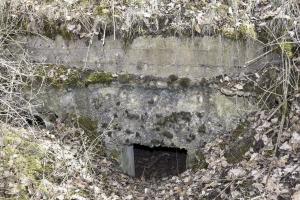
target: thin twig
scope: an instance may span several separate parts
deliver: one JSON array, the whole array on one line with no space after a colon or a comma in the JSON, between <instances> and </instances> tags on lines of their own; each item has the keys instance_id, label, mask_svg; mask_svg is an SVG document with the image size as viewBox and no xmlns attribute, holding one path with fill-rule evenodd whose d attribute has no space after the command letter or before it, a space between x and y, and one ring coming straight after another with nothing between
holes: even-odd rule
<instances>
[{"instance_id":1,"label":"thin twig","mask_svg":"<svg viewBox=\"0 0 300 200\"><path fill-rule=\"evenodd\" d=\"M114 0L112 2L113 19L113 28L114 26L113 35L115 41L116 39L116 31L115 16L115 9L114 4L115 4Z\"/></svg>"}]
</instances>

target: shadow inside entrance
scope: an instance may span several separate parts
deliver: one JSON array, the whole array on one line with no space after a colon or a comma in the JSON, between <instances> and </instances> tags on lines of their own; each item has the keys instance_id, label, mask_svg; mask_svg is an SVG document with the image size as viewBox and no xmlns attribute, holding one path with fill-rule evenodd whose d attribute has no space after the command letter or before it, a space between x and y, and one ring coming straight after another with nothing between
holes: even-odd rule
<instances>
[{"instance_id":1,"label":"shadow inside entrance","mask_svg":"<svg viewBox=\"0 0 300 200\"><path fill-rule=\"evenodd\" d=\"M178 175L186 170L186 163L187 151L184 149L164 147L153 147L153 148L136 144L134 144L133 147L134 157L134 161L135 177L144 177L148 179L153 177L158 178L174 175Z\"/></svg>"}]
</instances>

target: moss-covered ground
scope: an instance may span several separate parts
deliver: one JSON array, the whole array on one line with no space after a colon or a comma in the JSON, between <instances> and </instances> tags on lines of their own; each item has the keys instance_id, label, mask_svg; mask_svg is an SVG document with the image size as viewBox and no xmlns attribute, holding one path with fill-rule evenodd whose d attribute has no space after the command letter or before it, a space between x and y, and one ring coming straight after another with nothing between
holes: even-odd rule
<instances>
[{"instance_id":1,"label":"moss-covered ground","mask_svg":"<svg viewBox=\"0 0 300 200\"><path fill-rule=\"evenodd\" d=\"M8 189L7 187L8 192L4 194L4 197L10 199L15 199L16 196L19 199L30 199L29 187L35 188L38 192L42 193L46 192L46 188L43 187L42 182L43 177L47 176L52 173L52 167L46 163L48 158L47 151L40 145L38 141L34 140L33 138L29 138L22 134L27 130L20 130L8 128L2 125L1 126L1 139L3 143L2 146L0 158L1 158L0 167L0 174L4 175L5 178L9 179Z\"/></svg>"}]
</instances>

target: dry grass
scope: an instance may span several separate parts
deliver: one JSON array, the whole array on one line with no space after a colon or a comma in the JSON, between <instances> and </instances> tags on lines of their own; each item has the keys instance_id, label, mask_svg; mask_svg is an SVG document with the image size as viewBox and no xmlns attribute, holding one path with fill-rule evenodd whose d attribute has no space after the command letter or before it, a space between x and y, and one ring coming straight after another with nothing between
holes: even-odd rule
<instances>
[{"instance_id":1,"label":"dry grass","mask_svg":"<svg viewBox=\"0 0 300 200\"><path fill-rule=\"evenodd\" d=\"M7 123L9 122L15 125L22 125L28 121L28 117L32 114L34 107L32 103L35 97L35 93L31 89L31 84L35 75L36 65L30 62L26 51L21 47L23 46L22 42L18 40L18 36L24 34L24 30L19 25L23 23L22 18L15 18L8 5L0 6L0 119ZM28 93L24 93L25 89Z\"/></svg>"}]
</instances>

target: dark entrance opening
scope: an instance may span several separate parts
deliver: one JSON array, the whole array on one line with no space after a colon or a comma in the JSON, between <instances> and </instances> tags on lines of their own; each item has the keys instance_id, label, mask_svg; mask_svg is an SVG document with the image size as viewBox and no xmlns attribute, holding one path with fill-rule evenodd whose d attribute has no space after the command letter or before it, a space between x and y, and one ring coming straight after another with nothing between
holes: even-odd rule
<instances>
[{"instance_id":1,"label":"dark entrance opening","mask_svg":"<svg viewBox=\"0 0 300 200\"><path fill-rule=\"evenodd\" d=\"M133 147L134 155L135 177L144 177L148 179L153 177L158 178L164 177L172 175L178 175L186 170L186 163L187 151L184 149L164 147L156 147L152 148L145 146L134 144Z\"/></svg>"}]
</instances>

